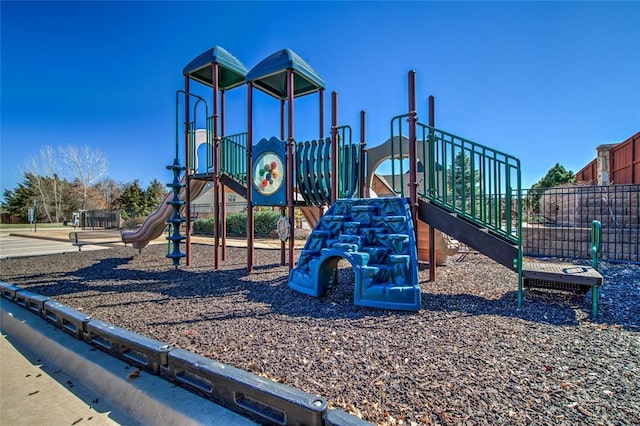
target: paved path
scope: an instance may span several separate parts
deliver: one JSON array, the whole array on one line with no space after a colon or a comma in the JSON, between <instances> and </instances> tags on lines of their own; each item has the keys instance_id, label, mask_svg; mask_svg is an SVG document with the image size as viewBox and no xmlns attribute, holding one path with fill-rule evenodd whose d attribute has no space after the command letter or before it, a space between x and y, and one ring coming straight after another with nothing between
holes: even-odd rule
<instances>
[{"instance_id":1,"label":"paved path","mask_svg":"<svg viewBox=\"0 0 640 426\"><path fill-rule=\"evenodd\" d=\"M160 377L143 371L134 379L130 378L131 369L126 363L67 334L33 313L11 302L0 298L0 327L3 335L0 342L0 425L22 426L77 425L185 425L255 425L251 421L185 389L174 385Z\"/></svg>"},{"instance_id":2,"label":"paved path","mask_svg":"<svg viewBox=\"0 0 640 426\"><path fill-rule=\"evenodd\" d=\"M31 238L19 236L10 236L2 235L0 238L0 259L37 256L63 253L76 252L78 251L77 247L73 246L70 241L64 242L49 239ZM106 249L108 247L102 246L84 246L83 251Z\"/></svg>"},{"instance_id":3,"label":"paved path","mask_svg":"<svg viewBox=\"0 0 640 426\"><path fill-rule=\"evenodd\" d=\"M67 235L74 230L71 228L46 228L35 233L27 230L0 231L0 259L35 256L61 253L78 252L77 247L73 246ZM113 232L106 232L107 237L103 241L107 241L111 244L99 245L86 244L82 246L82 251L105 249L115 246L121 246L125 245L119 242L113 243L114 239L119 239L113 236ZM255 238L255 248L264 249L280 249L282 243L276 238ZM213 245L214 239L210 236L193 235L191 239L192 243L197 244ZM227 247L246 247L246 238L227 238ZM148 244L166 244L165 234ZM298 249L303 248L306 241L302 239L297 239L294 246ZM185 250L183 245L181 250Z\"/></svg>"},{"instance_id":4,"label":"paved path","mask_svg":"<svg viewBox=\"0 0 640 426\"><path fill-rule=\"evenodd\" d=\"M3 335L0 340L0 423L8 425L42 425L51 424L70 425L74 424L111 425L119 424L109 414L117 408L110 405L104 398L100 398L61 369L48 366L42 357L17 344Z\"/></svg>"}]
</instances>

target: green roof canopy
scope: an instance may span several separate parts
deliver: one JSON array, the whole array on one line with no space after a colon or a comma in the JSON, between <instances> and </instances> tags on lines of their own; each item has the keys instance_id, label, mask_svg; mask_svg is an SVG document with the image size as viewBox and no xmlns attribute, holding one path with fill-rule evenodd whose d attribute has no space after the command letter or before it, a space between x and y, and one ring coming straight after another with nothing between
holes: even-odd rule
<instances>
[{"instance_id":1,"label":"green roof canopy","mask_svg":"<svg viewBox=\"0 0 640 426\"><path fill-rule=\"evenodd\" d=\"M187 75L191 78L201 83L211 87L213 86L212 75L213 64L218 64L219 68L218 81L219 90L227 90L244 84L245 78L248 71L245 65L223 48L219 46L216 46L204 52L191 61L183 70L183 75Z\"/></svg>"},{"instance_id":2,"label":"green roof canopy","mask_svg":"<svg viewBox=\"0 0 640 426\"><path fill-rule=\"evenodd\" d=\"M262 61L247 73L245 80L248 82L252 82L255 87L266 93L279 99L287 99L287 94L286 76L288 69L292 69L294 74L294 97L303 96L320 90L325 88L325 84L321 77L299 56L290 49L283 49L271 55Z\"/></svg>"}]
</instances>

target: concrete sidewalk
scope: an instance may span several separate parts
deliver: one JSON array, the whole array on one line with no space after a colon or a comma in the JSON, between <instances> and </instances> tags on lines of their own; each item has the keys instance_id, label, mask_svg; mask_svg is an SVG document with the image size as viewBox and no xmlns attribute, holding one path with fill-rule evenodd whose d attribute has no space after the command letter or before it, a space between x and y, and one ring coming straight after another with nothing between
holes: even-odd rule
<instances>
[{"instance_id":1,"label":"concrete sidewalk","mask_svg":"<svg viewBox=\"0 0 640 426\"><path fill-rule=\"evenodd\" d=\"M76 339L25 309L7 300L0 299L0 323L3 335L0 343L0 425L83 425L87 424L108 425L120 424L125 425L255 425L252 421L154 375L142 371L134 379L129 374L135 370L124 362L101 351L82 341Z\"/></svg>"},{"instance_id":2,"label":"concrete sidewalk","mask_svg":"<svg viewBox=\"0 0 640 426\"><path fill-rule=\"evenodd\" d=\"M80 384L61 369L55 369L43 363L41 357L18 344L14 339L3 334L0 343L0 424L7 425L84 424L104 425L125 424L124 417L119 416L116 409ZM120 423L114 419L119 418Z\"/></svg>"},{"instance_id":3,"label":"concrete sidewalk","mask_svg":"<svg viewBox=\"0 0 640 426\"><path fill-rule=\"evenodd\" d=\"M27 230L18 230L9 232L8 235L12 236L28 238L33 238L72 243L69 238L69 232L82 232L82 230L75 230L72 228L55 228L53 229L45 229L35 232L31 232ZM255 238L255 248L264 249L280 249L281 245L280 239L275 238ZM200 244L213 245L214 241L213 236L191 235L191 242L195 244ZM246 238L239 238L235 237L231 238L227 237L226 241L227 247L247 247L247 243ZM166 244L165 234L150 242L149 244ZM301 239L295 241L295 245L296 249L302 249L307 240ZM105 231L105 239L112 239L114 233L111 231ZM124 245L124 243L112 243L111 245Z\"/></svg>"}]
</instances>

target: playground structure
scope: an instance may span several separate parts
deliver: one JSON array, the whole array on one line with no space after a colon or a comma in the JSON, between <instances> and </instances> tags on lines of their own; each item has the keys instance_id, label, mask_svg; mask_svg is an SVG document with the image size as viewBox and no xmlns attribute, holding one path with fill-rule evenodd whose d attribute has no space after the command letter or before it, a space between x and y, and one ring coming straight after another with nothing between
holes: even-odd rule
<instances>
[{"instance_id":1,"label":"playground structure","mask_svg":"<svg viewBox=\"0 0 640 426\"><path fill-rule=\"evenodd\" d=\"M183 70L185 88L176 94L176 137L174 162L167 167L174 172L172 192L158 217L163 217L171 227L169 256L177 267L182 257L190 265L191 223L189 204L209 181L213 183L214 245L214 270L225 257L225 188L230 188L247 199L247 270L252 273L254 262L254 206L279 207L286 231L281 246L281 264L290 266L289 286L299 292L321 297L336 281L336 266L341 259L348 261L355 272L354 302L359 305L391 309L420 310L421 293L417 275L419 246L428 244L430 279L435 278L436 254L436 229L467 245L518 273L518 307L523 299L522 214L520 163L516 157L435 128L435 97L429 97L428 125L418 121L416 101L415 71L408 74L408 112L391 118L391 138L381 147L367 148L365 133L365 111L360 114L360 141L353 142L351 126L338 124L338 93L332 92L330 137L325 139L324 126L325 83L312 67L289 49L278 51L249 70L237 59L221 47L217 46L194 58ZM278 137L263 138L256 144L253 126L254 88L280 101L280 133ZM294 102L296 98L317 93L319 102L318 139L298 142L294 134ZM227 136L225 127L225 92L243 85L247 86L247 131ZM391 159L392 175L390 189L395 197L366 198L372 185L375 168L386 159ZM294 247L294 211L300 209L314 228L296 265ZM144 225L139 237L123 232L123 241L143 246L145 238L163 231L165 224L163 220L160 226ZM189 91L192 80L212 90L212 115L205 99ZM184 167L180 161L180 134L184 137ZM178 98L184 98L184 113L181 121ZM205 123L205 129L196 130L198 121ZM588 285L595 289L601 283L601 279ZM183 241L187 246L184 254L179 249ZM542 280L528 280L528 287ZM182 223L186 229L184 236L180 230Z\"/></svg>"}]
</instances>

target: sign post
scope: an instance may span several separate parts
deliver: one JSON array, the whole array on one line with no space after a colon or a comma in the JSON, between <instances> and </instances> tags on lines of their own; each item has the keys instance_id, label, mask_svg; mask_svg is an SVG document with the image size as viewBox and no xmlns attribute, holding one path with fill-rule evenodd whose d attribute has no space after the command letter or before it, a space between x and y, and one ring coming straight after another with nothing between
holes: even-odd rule
<instances>
[{"instance_id":1,"label":"sign post","mask_svg":"<svg viewBox=\"0 0 640 426\"><path fill-rule=\"evenodd\" d=\"M29 210L31 218L31 222L33 223L34 231L35 232L37 232L37 226L36 207L36 199L34 199L33 202L33 208Z\"/></svg>"}]
</instances>

